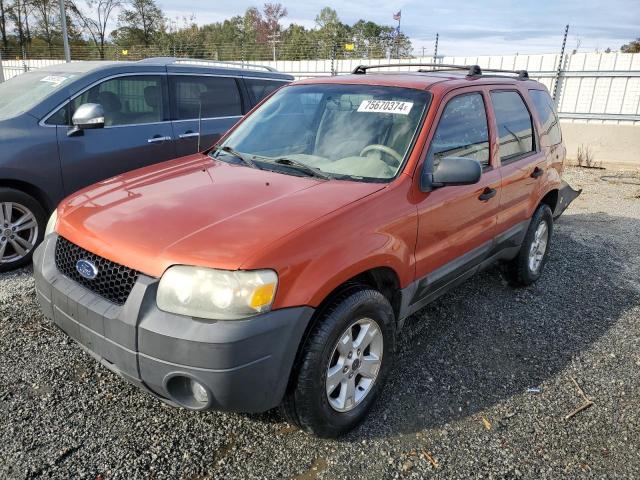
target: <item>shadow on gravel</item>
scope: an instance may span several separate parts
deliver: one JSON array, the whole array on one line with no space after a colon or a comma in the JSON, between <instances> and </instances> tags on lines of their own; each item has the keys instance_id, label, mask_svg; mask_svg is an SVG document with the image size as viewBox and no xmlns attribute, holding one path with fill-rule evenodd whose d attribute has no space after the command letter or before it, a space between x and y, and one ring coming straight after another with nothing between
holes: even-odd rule
<instances>
[{"instance_id":1,"label":"shadow on gravel","mask_svg":"<svg viewBox=\"0 0 640 480\"><path fill-rule=\"evenodd\" d=\"M632 240L624 238L624 232L635 219L613 217L603 213L570 215L561 218L555 230L550 256L543 275L536 285L522 289L509 287L498 267L483 272L408 319L400 336L396 362L384 391L364 424L346 437L345 441L408 434L466 417L541 383L564 369L579 352L586 349L609 329L626 310L640 302L640 295L623 276L628 260L622 246L632 244Z\"/></svg>"}]
</instances>

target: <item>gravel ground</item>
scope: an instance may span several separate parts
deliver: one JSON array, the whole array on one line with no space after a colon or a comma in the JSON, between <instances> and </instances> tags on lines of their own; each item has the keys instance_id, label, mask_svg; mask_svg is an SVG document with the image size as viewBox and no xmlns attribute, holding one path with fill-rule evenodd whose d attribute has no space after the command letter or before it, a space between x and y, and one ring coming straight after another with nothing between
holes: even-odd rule
<instances>
[{"instance_id":1,"label":"gravel ground","mask_svg":"<svg viewBox=\"0 0 640 480\"><path fill-rule=\"evenodd\" d=\"M570 169L565 178L584 191L557 223L549 262L541 280L533 287L515 290L507 285L498 267L484 272L409 319L401 338L398 361L379 401L362 426L339 441L318 440L292 427L273 412L258 416L218 413L195 413L168 407L131 386L102 367L42 317L36 304L30 269L0 276L0 478L188 478L455 478L640 478L640 199L640 185L600 179L618 172ZM584 403L572 379L576 380L595 404L566 421L564 416ZM540 388L540 393L528 392L529 387Z\"/></svg>"}]
</instances>

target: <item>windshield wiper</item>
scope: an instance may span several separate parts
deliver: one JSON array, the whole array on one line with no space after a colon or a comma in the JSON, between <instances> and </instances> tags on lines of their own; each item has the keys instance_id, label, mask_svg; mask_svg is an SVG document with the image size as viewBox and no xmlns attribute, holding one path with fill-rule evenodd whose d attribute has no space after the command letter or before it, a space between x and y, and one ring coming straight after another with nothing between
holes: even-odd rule
<instances>
[{"instance_id":1,"label":"windshield wiper","mask_svg":"<svg viewBox=\"0 0 640 480\"><path fill-rule=\"evenodd\" d=\"M259 168L253 160L247 156L242 153L237 151L231 147L227 146L218 146L213 149L220 150L233 156L240 160L248 166L252 168Z\"/></svg>"},{"instance_id":2,"label":"windshield wiper","mask_svg":"<svg viewBox=\"0 0 640 480\"><path fill-rule=\"evenodd\" d=\"M274 163L287 166L308 174L310 176L321 178L327 180L332 179L331 175L317 168L307 165L303 163L286 157L282 157L268 163Z\"/></svg>"}]
</instances>

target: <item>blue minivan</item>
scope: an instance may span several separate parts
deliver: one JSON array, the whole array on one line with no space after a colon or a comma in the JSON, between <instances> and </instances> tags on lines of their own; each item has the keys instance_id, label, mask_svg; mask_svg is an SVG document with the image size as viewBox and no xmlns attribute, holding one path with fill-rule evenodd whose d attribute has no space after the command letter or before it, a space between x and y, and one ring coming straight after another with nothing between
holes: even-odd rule
<instances>
[{"instance_id":1,"label":"blue minivan","mask_svg":"<svg viewBox=\"0 0 640 480\"><path fill-rule=\"evenodd\" d=\"M47 217L62 198L88 185L133 169L194 153L211 145L243 115L267 95L294 79L265 66L173 58L152 58L136 62L78 62L56 65L22 74L0 84L0 272L27 264L35 247L42 238Z\"/></svg>"}]
</instances>

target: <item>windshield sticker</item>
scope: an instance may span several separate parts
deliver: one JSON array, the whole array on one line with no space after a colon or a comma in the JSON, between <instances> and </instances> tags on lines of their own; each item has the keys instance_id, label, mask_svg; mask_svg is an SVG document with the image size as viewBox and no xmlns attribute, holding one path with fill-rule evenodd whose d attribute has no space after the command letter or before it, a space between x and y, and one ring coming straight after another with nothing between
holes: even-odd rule
<instances>
[{"instance_id":1,"label":"windshield sticker","mask_svg":"<svg viewBox=\"0 0 640 480\"><path fill-rule=\"evenodd\" d=\"M50 75L41 79L40 81L43 82L51 83L55 85L58 85L62 83L68 79L70 77L60 76Z\"/></svg>"},{"instance_id":2,"label":"windshield sticker","mask_svg":"<svg viewBox=\"0 0 640 480\"><path fill-rule=\"evenodd\" d=\"M411 110L413 106L413 102L378 100L363 100L361 103L357 111L362 112L389 113L407 115Z\"/></svg>"}]
</instances>

